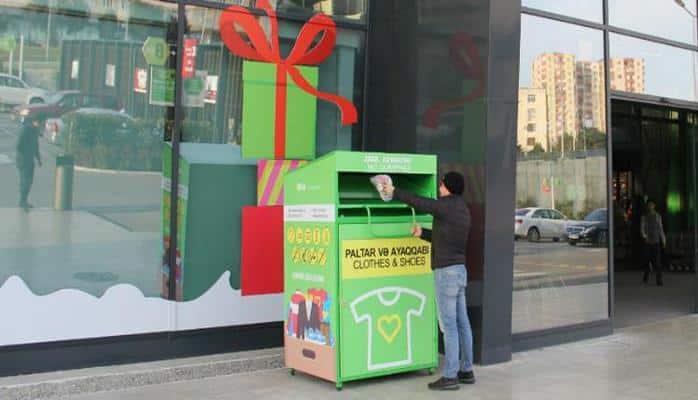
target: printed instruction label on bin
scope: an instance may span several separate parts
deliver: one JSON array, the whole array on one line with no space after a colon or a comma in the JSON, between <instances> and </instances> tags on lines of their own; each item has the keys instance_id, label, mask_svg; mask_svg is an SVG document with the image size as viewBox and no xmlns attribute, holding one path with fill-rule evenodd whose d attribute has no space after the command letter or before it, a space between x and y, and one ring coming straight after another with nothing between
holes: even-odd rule
<instances>
[{"instance_id":1,"label":"printed instruction label on bin","mask_svg":"<svg viewBox=\"0 0 698 400\"><path fill-rule=\"evenodd\" d=\"M341 260L342 275L343 279L358 279L374 277L424 274L431 272L431 245L420 238L411 238L356 240L343 240L341 247Z\"/></svg>"},{"instance_id":2,"label":"printed instruction label on bin","mask_svg":"<svg viewBox=\"0 0 698 400\"><path fill-rule=\"evenodd\" d=\"M318 205L304 205L284 206L284 220L294 222L331 222L335 220L335 210L334 205L320 204Z\"/></svg>"}]
</instances>

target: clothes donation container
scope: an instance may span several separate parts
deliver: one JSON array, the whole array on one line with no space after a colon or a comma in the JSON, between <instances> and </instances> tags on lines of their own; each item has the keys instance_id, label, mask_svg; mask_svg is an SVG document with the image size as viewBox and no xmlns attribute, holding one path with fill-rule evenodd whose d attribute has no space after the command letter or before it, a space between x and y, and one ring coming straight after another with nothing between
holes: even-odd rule
<instances>
[{"instance_id":1,"label":"clothes donation container","mask_svg":"<svg viewBox=\"0 0 698 400\"><path fill-rule=\"evenodd\" d=\"M376 174L389 174L396 186L426 197L436 197L436 156L338 151L320 158L288 174L285 179L284 229L285 319L284 327L286 364L293 373L300 371L335 383L340 390L344 382L422 369L433 371L437 365L437 331L430 243L409 235L413 224L431 227L431 216L418 213L412 208L396 200L384 202L369 179Z\"/></svg>"}]
</instances>

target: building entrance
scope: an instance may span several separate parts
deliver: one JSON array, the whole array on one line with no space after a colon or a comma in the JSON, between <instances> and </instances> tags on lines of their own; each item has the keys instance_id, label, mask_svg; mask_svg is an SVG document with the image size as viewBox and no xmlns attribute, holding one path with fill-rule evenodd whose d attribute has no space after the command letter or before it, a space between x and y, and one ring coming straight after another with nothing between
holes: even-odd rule
<instances>
[{"instance_id":1,"label":"building entrance","mask_svg":"<svg viewBox=\"0 0 698 400\"><path fill-rule=\"evenodd\" d=\"M696 299L696 154L696 140L698 113L690 110L618 100L612 100L612 131L613 153L612 186L614 233L614 326L618 328L647 323L694 312ZM662 220L666 241L656 266L652 264L648 282L643 284L643 272L649 263L648 248L642 235L642 217L647 211L649 202L654 202Z\"/></svg>"}]
</instances>

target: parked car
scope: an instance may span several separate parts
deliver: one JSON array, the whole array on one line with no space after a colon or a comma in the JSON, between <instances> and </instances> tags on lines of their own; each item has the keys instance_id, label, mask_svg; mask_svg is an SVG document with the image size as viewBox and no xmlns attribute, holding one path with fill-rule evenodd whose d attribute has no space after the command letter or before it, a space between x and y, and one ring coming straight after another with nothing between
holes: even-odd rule
<instances>
[{"instance_id":1,"label":"parked car","mask_svg":"<svg viewBox=\"0 0 698 400\"><path fill-rule=\"evenodd\" d=\"M567 218L557 210L544 208L523 208L515 210L515 239L522 238L527 238L529 241L534 242L547 238L557 241L566 237L566 232Z\"/></svg>"},{"instance_id":2,"label":"parked car","mask_svg":"<svg viewBox=\"0 0 698 400\"><path fill-rule=\"evenodd\" d=\"M14 119L38 115L48 118L58 118L67 112L82 108L99 108L117 110L121 109L119 102L114 96L98 94L89 94L78 91L60 91L49 95L44 103L21 105L14 108L12 115Z\"/></svg>"},{"instance_id":3,"label":"parked car","mask_svg":"<svg viewBox=\"0 0 698 400\"><path fill-rule=\"evenodd\" d=\"M590 243L602 246L606 245L608 241L608 217L606 208L601 208L593 211L584 217L583 221L579 221L569 225L567 229L568 243L573 246L579 243Z\"/></svg>"},{"instance_id":4,"label":"parked car","mask_svg":"<svg viewBox=\"0 0 698 400\"><path fill-rule=\"evenodd\" d=\"M0 103L8 105L35 104L45 102L48 94L45 90L38 88L34 88L30 86L25 82L17 77L6 74L0 74Z\"/></svg>"},{"instance_id":5,"label":"parked car","mask_svg":"<svg viewBox=\"0 0 698 400\"><path fill-rule=\"evenodd\" d=\"M50 142L57 145L63 144L68 129L70 128L66 126L65 119L71 119L77 121L83 120L82 116L95 116L119 120L118 128L114 129L113 134L135 134L139 132L139 128L136 119L127 114L122 111L96 108L82 108L80 109L66 113L60 118L55 118L47 119L45 125L44 137Z\"/></svg>"}]
</instances>

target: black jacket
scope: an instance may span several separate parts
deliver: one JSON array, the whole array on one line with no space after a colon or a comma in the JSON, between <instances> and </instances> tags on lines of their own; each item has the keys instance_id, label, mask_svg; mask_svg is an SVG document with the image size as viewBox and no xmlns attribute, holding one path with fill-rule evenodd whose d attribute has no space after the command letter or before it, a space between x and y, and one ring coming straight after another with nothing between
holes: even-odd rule
<instances>
[{"instance_id":1,"label":"black jacket","mask_svg":"<svg viewBox=\"0 0 698 400\"><path fill-rule=\"evenodd\" d=\"M394 194L394 198L413 207L420 212L431 214L434 218L432 230L423 229L421 238L432 243L432 268L436 269L459 264L465 264L468 239L471 223L470 212L462 196L451 195L437 199L424 198L396 188Z\"/></svg>"},{"instance_id":2,"label":"black jacket","mask_svg":"<svg viewBox=\"0 0 698 400\"><path fill-rule=\"evenodd\" d=\"M39 158L39 132L38 128L28 125L24 125L21 130L16 143L16 162L19 167L33 166L34 160Z\"/></svg>"}]
</instances>

